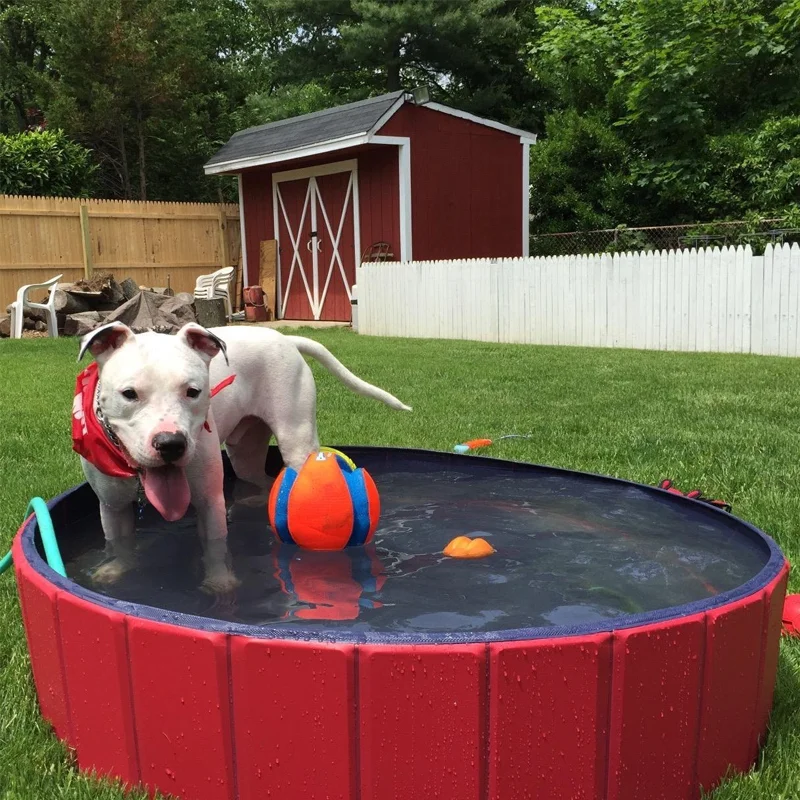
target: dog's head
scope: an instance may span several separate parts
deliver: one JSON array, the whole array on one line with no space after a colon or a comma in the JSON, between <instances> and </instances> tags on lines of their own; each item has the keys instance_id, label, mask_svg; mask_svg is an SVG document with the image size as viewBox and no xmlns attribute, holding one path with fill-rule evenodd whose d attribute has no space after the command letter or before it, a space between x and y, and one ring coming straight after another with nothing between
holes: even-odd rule
<instances>
[{"instance_id":1,"label":"dog's head","mask_svg":"<svg viewBox=\"0 0 800 800\"><path fill-rule=\"evenodd\" d=\"M191 460L208 413L210 398L209 363L221 350L227 361L224 342L197 324L187 324L174 336L155 333L135 334L122 323L112 323L93 330L82 338L79 361L87 350L94 356L99 368L99 408L106 423L116 437L131 464L143 470L156 469L168 466L183 467Z\"/></svg>"}]
</instances>

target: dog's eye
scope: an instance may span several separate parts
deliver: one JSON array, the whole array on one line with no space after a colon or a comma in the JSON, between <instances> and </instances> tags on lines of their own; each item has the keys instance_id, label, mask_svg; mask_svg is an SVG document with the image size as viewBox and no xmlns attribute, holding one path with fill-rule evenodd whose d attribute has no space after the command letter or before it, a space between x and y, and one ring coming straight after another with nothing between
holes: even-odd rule
<instances>
[{"instance_id":1,"label":"dog's eye","mask_svg":"<svg viewBox=\"0 0 800 800\"><path fill-rule=\"evenodd\" d=\"M201 393L199 389L195 388L189 388L186 392L186 396L193 399L199 397Z\"/></svg>"},{"instance_id":2,"label":"dog's eye","mask_svg":"<svg viewBox=\"0 0 800 800\"><path fill-rule=\"evenodd\" d=\"M138 399L138 396L135 390L131 389L126 389L121 392L122 396L126 399L130 401L134 401Z\"/></svg>"}]
</instances>

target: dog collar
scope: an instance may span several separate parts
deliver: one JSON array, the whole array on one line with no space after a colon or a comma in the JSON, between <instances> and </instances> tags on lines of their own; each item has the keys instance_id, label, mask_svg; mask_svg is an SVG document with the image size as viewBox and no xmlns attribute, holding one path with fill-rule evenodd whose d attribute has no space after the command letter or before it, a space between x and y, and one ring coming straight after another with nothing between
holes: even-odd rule
<instances>
[{"instance_id":1,"label":"dog collar","mask_svg":"<svg viewBox=\"0 0 800 800\"><path fill-rule=\"evenodd\" d=\"M227 377L210 390L210 397L212 398L220 391L233 383L236 377L235 374ZM211 429L207 419L206 420L203 426L206 431L211 432Z\"/></svg>"},{"instance_id":2,"label":"dog collar","mask_svg":"<svg viewBox=\"0 0 800 800\"><path fill-rule=\"evenodd\" d=\"M96 387L93 408L94 415L102 427L106 435L117 448L121 450L121 444L116 434L102 412L99 400L100 396L99 381Z\"/></svg>"}]
</instances>

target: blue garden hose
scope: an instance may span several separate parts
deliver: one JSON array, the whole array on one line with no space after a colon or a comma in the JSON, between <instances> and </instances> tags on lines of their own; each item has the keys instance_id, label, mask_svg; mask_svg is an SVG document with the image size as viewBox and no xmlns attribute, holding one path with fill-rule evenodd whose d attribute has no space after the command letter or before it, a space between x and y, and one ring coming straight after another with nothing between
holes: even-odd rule
<instances>
[{"instance_id":1,"label":"blue garden hose","mask_svg":"<svg viewBox=\"0 0 800 800\"><path fill-rule=\"evenodd\" d=\"M25 515L26 520L32 511L35 515L47 562L50 567L62 577L66 577L66 573L58 545L51 517L45 501L39 497L34 497L29 503ZM12 565L12 555L10 550L0 561L0 575Z\"/></svg>"}]
</instances>

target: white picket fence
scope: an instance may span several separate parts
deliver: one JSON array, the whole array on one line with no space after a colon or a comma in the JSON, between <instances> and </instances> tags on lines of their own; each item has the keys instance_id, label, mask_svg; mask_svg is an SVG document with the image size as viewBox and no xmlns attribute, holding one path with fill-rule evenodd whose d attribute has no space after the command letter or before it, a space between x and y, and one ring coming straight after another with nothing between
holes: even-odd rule
<instances>
[{"instance_id":1,"label":"white picket fence","mask_svg":"<svg viewBox=\"0 0 800 800\"><path fill-rule=\"evenodd\" d=\"M796 356L800 351L800 246L767 246L764 256L753 256L750 247L573 256L364 264L358 271L358 331L367 335L467 339L484 341L671 350L737 352Z\"/></svg>"}]
</instances>

